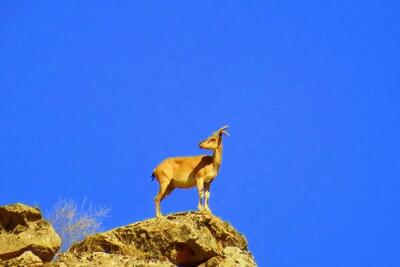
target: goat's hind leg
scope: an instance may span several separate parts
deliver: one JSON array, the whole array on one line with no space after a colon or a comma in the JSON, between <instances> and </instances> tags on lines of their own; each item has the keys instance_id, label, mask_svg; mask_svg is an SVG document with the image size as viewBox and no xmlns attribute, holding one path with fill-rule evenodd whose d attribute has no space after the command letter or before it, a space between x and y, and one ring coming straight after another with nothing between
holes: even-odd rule
<instances>
[{"instance_id":1,"label":"goat's hind leg","mask_svg":"<svg viewBox=\"0 0 400 267\"><path fill-rule=\"evenodd\" d=\"M160 182L159 187L159 191L156 197L155 198L156 213L156 217L161 217L162 215L161 211L160 210L160 204L161 200L165 197L165 194L169 185L169 182Z\"/></svg>"}]
</instances>

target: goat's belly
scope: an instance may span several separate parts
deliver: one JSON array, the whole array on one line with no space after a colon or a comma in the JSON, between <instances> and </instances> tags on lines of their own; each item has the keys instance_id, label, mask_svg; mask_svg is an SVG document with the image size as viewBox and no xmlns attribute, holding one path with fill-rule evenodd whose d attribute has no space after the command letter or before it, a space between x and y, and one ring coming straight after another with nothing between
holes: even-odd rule
<instances>
[{"instance_id":1,"label":"goat's belly","mask_svg":"<svg viewBox=\"0 0 400 267\"><path fill-rule=\"evenodd\" d=\"M187 188L194 187L196 184L196 179L193 177L186 177L184 178L176 178L172 179L172 183L174 187L181 188Z\"/></svg>"}]
</instances>

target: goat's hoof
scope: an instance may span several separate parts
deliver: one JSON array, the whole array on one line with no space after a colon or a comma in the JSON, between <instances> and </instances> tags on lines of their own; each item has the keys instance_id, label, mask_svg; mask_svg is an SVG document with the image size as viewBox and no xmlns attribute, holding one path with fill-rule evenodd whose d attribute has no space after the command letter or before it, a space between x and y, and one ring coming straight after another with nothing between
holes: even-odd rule
<instances>
[{"instance_id":1,"label":"goat's hoof","mask_svg":"<svg viewBox=\"0 0 400 267\"><path fill-rule=\"evenodd\" d=\"M198 211L202 214L207 214L208 213L206 209L202 208L204 209L201 209Z\"/></svg>"}]
</instances>

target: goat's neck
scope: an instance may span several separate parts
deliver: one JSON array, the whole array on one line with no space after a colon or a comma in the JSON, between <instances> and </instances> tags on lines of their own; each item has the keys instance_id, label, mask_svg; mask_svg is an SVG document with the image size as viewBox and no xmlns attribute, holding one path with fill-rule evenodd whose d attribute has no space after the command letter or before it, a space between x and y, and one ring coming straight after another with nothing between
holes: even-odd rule
<instances>
[{"instance_id":1,"label":"goat's neck","mask_svg":"<svg viewBox=\"0 0 400 267\"><path fill-rule=\"evenodd\" d=\"M214 150L213 157L213 165L215 172L216 176L217 175L222 161L222 152L223 148L221 143L218 148Z\"/></svg>"}]
</instances>

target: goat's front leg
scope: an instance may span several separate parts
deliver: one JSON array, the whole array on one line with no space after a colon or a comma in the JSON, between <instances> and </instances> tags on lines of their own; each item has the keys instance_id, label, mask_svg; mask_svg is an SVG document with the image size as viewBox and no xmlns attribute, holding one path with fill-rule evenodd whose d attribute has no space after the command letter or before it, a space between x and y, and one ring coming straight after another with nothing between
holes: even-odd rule
<instances>
[{"instance_id":1,"label":"goat's front leg","mask_svg":"<svg viewBox=\"0 0 400 267\"><path fill-rule=\"evenodd\" d=\"M204 185L205 197L205 202L204 206L206 211L210 213L211 213L211 210L209 209L208 202L210 195L210 189L211 183L209 182Z\"/></svg>"},{"instance_id":2,"label":"goat's front leg","mask_svg":"<svg viewBox=\"0 0 400 267\"><path fill-rule=\"evenodd\" d=\"M201 178L197 178L196 180L197 186L199 197L198 209L201 211L205 210L204 209L203 205L204 191L204 180Z\"/></svg>"}]
</instances>

